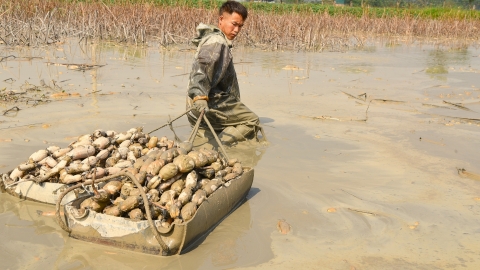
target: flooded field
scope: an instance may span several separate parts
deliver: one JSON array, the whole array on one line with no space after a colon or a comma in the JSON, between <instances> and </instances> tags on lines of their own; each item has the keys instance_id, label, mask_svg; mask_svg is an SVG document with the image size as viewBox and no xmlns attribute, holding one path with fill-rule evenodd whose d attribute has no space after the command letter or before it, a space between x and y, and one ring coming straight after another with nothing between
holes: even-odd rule
<instances>
[{"instance_id":1,"label":"flooded field","mask_svg":"<svg viewBox=\"0 0 480 270\"><path fill-rule=\"evenodd\" d=\"M160 257L92 244L69 238L55 222L52 214L54 207L17 199L0 193L0 269L7 269L95 269L100 268L137 269L216 269L235 268L292 269L478 269L480 265L480 154L480 49L471 47L452 49L432 46L378 43L356 50L315 53L275 52L239 48L234 50L234 58L243 100L261 119L270 144L243 144L229 149L230 155L240 157L245 165L255 166L255 178L247 201L221 223L203 240L180 256ZM49 145L66 146L77 136L92 132L98 128L125 131L132 127L143 126L146 132L152 130L185 111L185 92L193 54L192 48L127 47L116 44L81 44L73 42L40 48L0 48L0 172L5 173L27 159L30 154ZM188 138L190 128L186 119L180 119L173 127L182 140ZM167 127L153 134L173 138L173 134ZM467 171L459 176L459 168Z\"/></svg>"}]
</instances>

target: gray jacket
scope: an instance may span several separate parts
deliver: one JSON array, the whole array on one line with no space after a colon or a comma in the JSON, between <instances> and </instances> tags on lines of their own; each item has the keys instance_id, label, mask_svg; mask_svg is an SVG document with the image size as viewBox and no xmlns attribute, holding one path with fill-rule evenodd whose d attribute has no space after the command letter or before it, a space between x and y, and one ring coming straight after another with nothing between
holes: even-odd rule
<instances>
[{"instance_id":1,"label":"gray jacket","mask_svg":"<svg viewBox=\"0 0 480 270\"><path fill-rule=\"evenodd\" d=\"M201 23L196 27L197 35L192 41L197 47L190 75L187 94L189 98L187 102L190 108L192 103L192 99L197 96L208 96L208 106L213 109L221 110L226 104L240 102L240 96L239 87L230 49L232 45L231 41L226 38L219 28Z\"/></svg>"}]
</instances>

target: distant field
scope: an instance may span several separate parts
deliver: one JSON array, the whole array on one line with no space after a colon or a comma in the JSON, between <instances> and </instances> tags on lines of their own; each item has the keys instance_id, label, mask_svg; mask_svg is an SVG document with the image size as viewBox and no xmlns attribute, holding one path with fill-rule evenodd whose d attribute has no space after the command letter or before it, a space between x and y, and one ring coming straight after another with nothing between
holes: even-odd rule
<instances>
[{"instance_id":1,"label":"distant field","mask_svg":"<svg viewBox=\"0 0 480 270\"><path fill-rule=\"evenodd\" d=\"M407 8L337 7L332 5L310 4L276 4L245 2L250 14L243 32L238 38L237 43L249 46L258 46L269 49L321 50L340 46L362 46L366 40L373 38L430 39L443 39L451 42L478 43L480 36L480 11L455 8ZM195 35L195 26L201 22L215 24L217 19L217 9L222 2L202 0L153 0L149 1L139 0L84 0L0 0L0 42L7 45L25 45L30 46L53 43L68 37L77 37L81 39L98 39L140 44L147 42L157 42L164 46L175 44L186 44Z\"/></svg>"},{"instance_id":2,"label":"distant field","mask_svg":"<svg viewBox=\"0 0 480 270\"><path fill-rule=\"evenodd\" d=\"M268 3L254 2L241 2L250 10L258 12L277 14L303 13L310 14L327 13L331 16L336 16L351 15L357 17L367 16L375 18L407 16L419 18L440 19L480 19L480 10L469 10L458 7L422 7L401 8L389 7L358 7L342 6L326 5L315 3L293 4ZM216 9L225 1L197 0L151 0L147 1L143 0L105 0L104 3L115 4L127 4L150 3L159 6L181 6L195 8ZM67 2L88 2L93 3L99 1L72 1L64 0Z\"/></svg>"}]
</instances>

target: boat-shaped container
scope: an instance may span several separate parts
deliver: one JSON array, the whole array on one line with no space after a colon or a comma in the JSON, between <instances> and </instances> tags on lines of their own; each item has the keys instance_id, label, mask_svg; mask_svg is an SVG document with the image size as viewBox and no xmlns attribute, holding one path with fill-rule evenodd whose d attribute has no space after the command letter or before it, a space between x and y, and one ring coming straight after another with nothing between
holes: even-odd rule
<instances>
[{"instance_id":1,"label":"boat-shaped container","mask_svg":"<svg viewBox=\"0 0 480 270\"><path fill-rule=\"evenodd\" d=\"M154 235L148 221L134 221L121 217L116 217L88 210L84 215L79 216L77 211L82 201L88 197L79 198L65 205L64 210L66 221L71 237L90 242L156 255L172 255L179 254L188 247L204 236L209 232L230 213L242 204L252 185L254 174L253 168L245 168L244 174L230 181L214 192L200 205L192 219L186 222L178 223L173 222L169 228L162 227L159 220L153 221L160 235L169 250L163 250Z\"/></svg>"},{"instance_id":2,"label":"boat-shaped container","mask_svg":"<svg viewBox=\"0 0 480 270\"><path fill-rule=\"evenodd\" d=\"M19 198L33 201L43 203L55 205L57 202L59 197L69 186L65 184L57 183L44 182L39 184L33 181L18 182L13 185L9 186L6 180L5 173L2 177L0 185L2 189L2 191ZM89 193L84 190L74 190L76 191L69 192L62 200L61 204L63 205L67 203L72 201L77 198L82 197Z\"/></svg>"}]
</instances>

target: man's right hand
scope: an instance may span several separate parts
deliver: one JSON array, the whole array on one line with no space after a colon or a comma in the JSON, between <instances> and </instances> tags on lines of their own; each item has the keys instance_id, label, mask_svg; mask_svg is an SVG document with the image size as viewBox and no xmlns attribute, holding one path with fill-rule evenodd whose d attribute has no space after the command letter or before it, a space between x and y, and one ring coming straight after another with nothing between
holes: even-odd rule
<instances>
[{"instance_id":1,"label":"man's right hand","mask_svg":"<svg viewBox=\"0 0 480 270\"><path fill-rule=\"evenodd\" d=\"M200 113L205 109L208 110L208 104L206 100L203 100L199 99L194 102L192 107L192 111L195 116L199 117Z\"/></svg>"}]
</instances>

